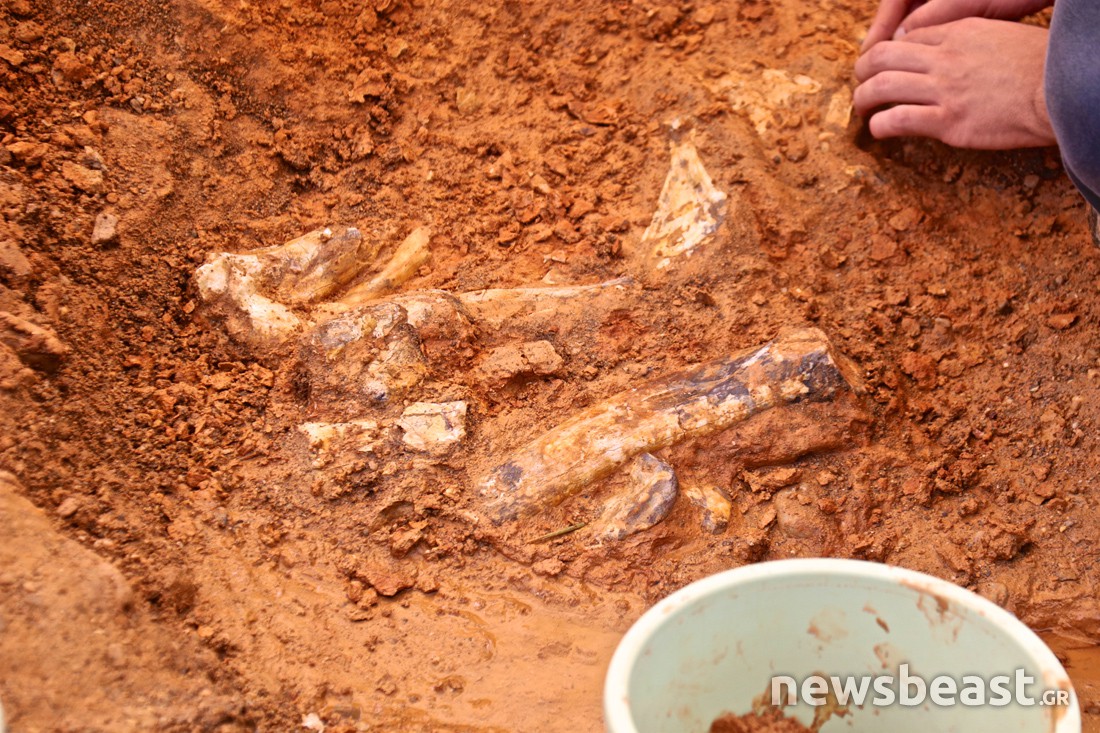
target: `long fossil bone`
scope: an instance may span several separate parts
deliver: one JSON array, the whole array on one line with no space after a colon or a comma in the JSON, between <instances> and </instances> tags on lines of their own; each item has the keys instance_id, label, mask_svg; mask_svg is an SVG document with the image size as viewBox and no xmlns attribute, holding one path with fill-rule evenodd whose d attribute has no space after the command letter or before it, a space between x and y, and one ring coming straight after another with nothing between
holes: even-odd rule
<instances>
[{"instance_id":1,"label":"long fossil bone","mask_svg":"<svg viewBox=\"0 0 1100 733\"><path fill-rule=\"evenodd\" d=\"M847 360L835 352L825 334L814 327L783 330L775 340L755 349L678 372L621 393L585 411L532 441L488 474L478 485L488 517L496 524L534 513L547 504L556 504L641 453L654 451L690 438L718 433L757 413L779 405L805 401L828 401L843 391L861 391L860 380Z\"/></svg>"}]
</instances>

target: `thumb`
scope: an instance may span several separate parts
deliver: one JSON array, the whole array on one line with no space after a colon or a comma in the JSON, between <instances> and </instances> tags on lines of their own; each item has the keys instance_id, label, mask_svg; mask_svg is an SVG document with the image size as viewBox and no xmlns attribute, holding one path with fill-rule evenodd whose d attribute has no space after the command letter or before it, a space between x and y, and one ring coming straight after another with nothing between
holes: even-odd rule
<instances>
[{"instance_id":1,"label":"thumb","mask_svg":"<svg viewBox=\"0 0 1100 733\"><path fill-rule=\"evenodd\" d=\"M882 0L860 49L865 51L877 43L891 38L910 8L910 0Z\"/></svg>"}]
</instances>

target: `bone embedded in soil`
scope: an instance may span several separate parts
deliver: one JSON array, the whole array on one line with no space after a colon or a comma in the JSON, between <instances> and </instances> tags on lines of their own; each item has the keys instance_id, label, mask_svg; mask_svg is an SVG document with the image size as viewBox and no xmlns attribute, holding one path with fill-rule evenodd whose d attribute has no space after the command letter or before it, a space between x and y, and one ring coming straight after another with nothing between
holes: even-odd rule
<instances>
[{"instance_id":1,"label":"bone embedded in soil","mask_svg":"<svg viewBox=\"0 0 1100 733\"><path fill-rule=\"evenodd\" d=\"M223 323L231 338L254 347L267 348L277 346L296 332L318 319L310 315L311 306L344 289L371 268L380 243L365 241L359 229L352 227L324 227L280 245L238 253L218 252L209 256L206 263L195 272L194 280L209 319ZM396 290L428 259L430 230L419 227L406 238L376 276L349 289L345 296L350 299L341 306L348 308Z\"/></svg>"},{"instance_id":2,"label":"bone embedded in soil","mask_svg":"<svg viewBox=\"0 0 1100 733\"><path fill-rule=\"evenodd\" d=\"M708 483L688 482L684 481L682 492L689 501L698 508L702 515L702 527L715 535L724 532L729 523L732 507L732 503L727 493L722 491L719 487Z\"/></svg>"},{"instance_id":3,"label":"bone embedded in soil","mask_svg":"<svg viewBox=\"0 0 1100 733\"><path fill-rule=\"evenodd\" d=\"M775 340L753 349L663 377L621 393L577 415L518 450L480 481L480 491L488 517L496 524L529 515L556 504L640 454L671 446L690 438L719 433L759 412L790 403L831 401L838 393L861 391L861 383L852 366L835 353L825 334L814 327L783 330Z\"/></svg>"},{"instance_id":4,"label":"bone embedded in soil","mask_svg":"<svg viewBox=\"0 0 1100 733\"><path fill-rule=\"evenodd\" d=\"M654 256L659 260L658 267L666 267L672 257L688 254L698 245L715 232L726 214L727 195L715 187L701 160L693 143L689 139L671 142L671 166L659 196L657 208L649 225L642 236L642 245L651 249ZM679 127L679 121L674 121L674 128Z\"/></svg>"},{"instance_id":5,"label":"bone embedded in soil","mask_svg":"<svg viewBox=\"0 0 1100 733\"><path fill-rule=\"evenodd\" d=\"M590 525L589 531L598 541L605 540L617 541L652 527L664 519L670 511L678 495L678 481L675 472L667 463L648 453L641 453L631 462L627 470L629 486L624 492L610 500L598 519Z\"/></svg>"},{"instance_id":6,"label":"bone embedded in soil","mask_svg":"<svg viewBox=\"0 0 1100 733\"><path fill-rule=\"evenodd\" d=\"M405 445L415 451L430 453L438 455L446 453L466 437L466 427L467 404L463 400L444 403L413 403L405 408L397 424L404 432L402 439Z\"/></svg>"}]
</instances>

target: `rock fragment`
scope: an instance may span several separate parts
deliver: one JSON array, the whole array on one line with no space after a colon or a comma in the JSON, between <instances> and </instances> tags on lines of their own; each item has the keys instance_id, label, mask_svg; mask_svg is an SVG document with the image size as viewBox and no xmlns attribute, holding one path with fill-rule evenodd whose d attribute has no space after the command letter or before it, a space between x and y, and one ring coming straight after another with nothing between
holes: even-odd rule
<instances>
[{"instance_id":1,"label":"rock fragment","mask_svg":"<svg viewBox=\"0 0 1100 733\"><path fill-rule=\"evenodd\" d=\"M0 311L0 342L16 353L21 361L31 367L48 372L55 372L69 352L69 348L49 329L38 325L5 311Z\"/></svg>"},{"instance_id":2,"label":"rock fragment","mask_svg":"<svg viewBox=\"0 0 1100 733\"><path fill-rule=\"evenodd\" d=\"M23 253L16 242L9 240L0 240L0 274L5 275L17 281L25 279L31 275L32 271L31 263Z\"/></svg>"},{"instance_id":3,"label":"rock fragment","mask_svg":"<svg viewBox=\"0 0 1100 733\"><path fill-rule=\"evenodd\" d=\"M89 168L66 160L61 167L61 176L76 188L90 194L97 194L103 192L105 179L103 171Z\"/></svg>"},{"instance_id":4,"label":"rock fragment","mask_svg":"<svg viewBox=\"0 0 1100 733\"><path fill-rule=\"evenodd\" d=\"M108 212L104 211L98 214L95 221L91 238L91 243L95 246L106 246L116 243L118 239L118 235L117 228L119 220L117 216Z\"/></svg>"},{"instance_id":5,"label":"rock fragment","mask_svg":"<svg viewBox=\"0 0 1100 733\"><path fill-rule=\"evenodd\" d=\"M26 56L21 52L12 48L7 44L0 44L0 58L9 64L13 67L18 67L24 63Z\"/></svg>"},{"instance_id":6,"label":"rock fragment","mask_svg":"<svg viewBox=\"0 0 1100 733\"><path fill-rule=\"evenodd\" d=\"M406 407L397 425L404 430L403 442L409 448L415 451L436 454L446 453L465 438L465 422L467 411L467 404L463 400L443 403L416 402Z\"/></svg>"},{"instance_id":7,"label":"rock fragment","mask_svg":"<svg viewBox=\"0 0 1100 733\"><path fill-rule=\"evenodd\" d=\"M42 162L49 150L47 145L28 141L18 141L8 145L6 149L15 160L22 165L28 167L33 167L38 165Z\"/></svg>"}]
</instances>

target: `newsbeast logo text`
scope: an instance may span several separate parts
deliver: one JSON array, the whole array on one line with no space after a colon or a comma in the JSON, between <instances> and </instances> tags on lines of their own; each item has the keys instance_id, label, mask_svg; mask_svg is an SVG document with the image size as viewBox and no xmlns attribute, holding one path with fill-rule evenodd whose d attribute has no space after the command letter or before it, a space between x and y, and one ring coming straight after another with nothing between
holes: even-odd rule
<instances>
[{"instance_id":1,"label":"newsbeast logo text","mask_svg":"<svg viewBox=\"0 0 1100 733\"><path fill-rule=\"evenodd\" d=\"M799 701L815 707L830 704L864 706L892 706L917 707L929 702L937 706L982 706L1003 707L1015 703L1020 706L1064 706L1070 703L1070 690L1060 688L1032 690L1036 680L1023 669L1017 669L1011 674L991 676L965 675L958 677L940 675L929 678L910 674L908 664L900 664L897 675L829 676L821 674L810 675L800 681L791 676L781 675L772 677L770 685L771 705L779 707Z\"/></svg>"}]
</instances>

